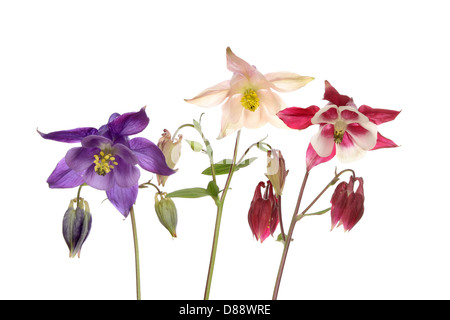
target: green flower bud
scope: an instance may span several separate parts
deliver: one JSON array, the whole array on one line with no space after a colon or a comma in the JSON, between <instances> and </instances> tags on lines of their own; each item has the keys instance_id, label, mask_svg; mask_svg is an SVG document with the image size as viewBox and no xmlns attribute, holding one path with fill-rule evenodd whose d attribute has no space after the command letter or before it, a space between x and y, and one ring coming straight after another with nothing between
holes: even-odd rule
<instances>
[{"instance_id":1,"label":"green flower bud","mask_svg":"<svg viewBox=\"0 0 450 320\"><path fill-rule=\"evenodd\" d=\"M173 237L177 237L176 233L177 219L177 210L175 204L171 198L165 198L166 193L157 193L155 196L155 210L157 215L160 222L170 233Z\"/></svg>"},{"instance_id":2,"label":"green flower bud","mask_svg":"<svg viewBox=\"0 0 450 320\"><path fill-rule=\"evenodd\" d=\"M78 205L76 209L74 209L74 204L77 203L77 199L71 200L68 208L64 215L63 220L62 228L63 236L70 251L69 257L74 258L78 253L78 257L80 257L81 248L84 242L87 238L91 229L92 217L87 201L80 198Z\"/></svg>"}]
</instances>

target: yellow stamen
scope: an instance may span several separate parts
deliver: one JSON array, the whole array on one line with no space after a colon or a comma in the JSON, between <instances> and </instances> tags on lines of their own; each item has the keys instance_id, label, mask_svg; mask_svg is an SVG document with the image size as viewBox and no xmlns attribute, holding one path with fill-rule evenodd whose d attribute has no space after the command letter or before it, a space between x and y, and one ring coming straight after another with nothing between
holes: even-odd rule
<instances>
[{"instance_id":1,"label":"yellow stamen","mask_svg":"<svg viewBox=\"0 0 450 320\"><path fill-rule=\"evenodd\" d=\"M117 166L119 164L115 161L115 157L114 157L110 154L105 154L102 150L98 155L94 155L95 160L93 161L95 165L94 169L97 174L103 176L104 176L111 171L114 167L111 163L111 162L115 165Z\"/></svg>"},{"instance_id":2,"label":"yellow stamen","mask_svg":"<svg viewBox=\"0 0 450 320\"><path fill-rule=\"evenodd\" d=\"M259 106L259 98L256 92L252 89L247 89L244 93L240 101L242 106L248 110L252 111L252 112L256 111Z\"/></svg>"},{"instance_id":3,"label":"yellow stamen","mask_svg":"<svg viewBox=\"0 0 450 320\"><path fill-rule=\"evenodd\" d=\"M342 142L344 134L346 129L346 125L345 122L338 120L334 125L334 140L336 144L340 144Z\"/></svg>"}]
</instances>

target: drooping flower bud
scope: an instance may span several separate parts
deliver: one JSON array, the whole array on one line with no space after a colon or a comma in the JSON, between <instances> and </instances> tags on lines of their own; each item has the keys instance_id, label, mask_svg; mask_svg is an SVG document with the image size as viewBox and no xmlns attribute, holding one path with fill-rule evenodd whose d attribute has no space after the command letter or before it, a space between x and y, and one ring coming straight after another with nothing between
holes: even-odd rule
<instances>
[{"instance_id":1,"label":"drooping flower bud","mask_svg":"<svg viewBox=\"0 0 450 320\"><path fill-rule=\"evenodd\" d=\"M160 222L170 233L173 237L177 237L176 233L177 219L177 210L175 204L171 198L165 197L165 192L164 194L156 193L155 198L155 210L157 214L158 218Z\"/></svg>"},{"instance_id":2,"label":"drooping flower bud","mask_svg":"<svg viewBox=\"0 0 450 320\"><path fill-rule=\"evenodd\" d=\"M332 225L331 230L337 225L338 228L342 223L345 231L350 231L362 217L364 212L364 201L363 178L355 178L351 175L349 182L350 183L342 182L336 187L331 199L331 223ZM359 182L358 189L354 193L354 184L355 180Z\"/></svg>"},{"instance_id":3,"label":"drooping flower bud","mask_svg":"<svg viewBox=\"0 0 450 320\"><path fill-rule=\"evenodd\" d=\"M76 209L74 209L74 204L77 203L77 199L71 200L68 208L64 215L63 220L62 228L63 236L68 247L70 252L68 257L74 258L78 253L78 257L80 257L81 248L88 236L91 228L92 220L92 216L89 207L88 202L80 198L79 202Z\"/></svg>"},{"instance_id":4,"label":"drooping flower bud","mask_svg":"<svg viewBox=\"0 0 450 320\"><path fill-rule=\"evenodd\" d=\"M163 153L166 159L167 165L173 170L180 157L181 153L181 147L182 135L178 135L178 138L173 141L170 133L168 130L164 129L162 136L158 141L157 145ZM158 184L164 186L168 176L157 175Z\"/></svg>"},{"instance_id":5,"label":"drooping flower bud","mask_svg":"<svg viewBox=\"0 0 450 320\"><path fill-rule=\"evenodd\" d=\"M271 182L267 180L267 186L263 197L260 189L265 186L265 182L261 182L256 186L255 192L248 214L248 221L253 234L261 243L271 234L272 236L278 224L279 220L278 211L279 213L279 204L273 192L273 188Z\"/></svg>"},{"instance_id":6,"label":"drooping flower bud","mask_svg":"<svg viewBox=\"0 0 450 320\"><path fill-rule=\"evenodd\" d=\"M274 189L277 196L281 196L284 186L287 175L290 170L286 170L285 162L280 150L272 150L267 151L267 172L266 176L270 181Z\"/></svg>"}]
</instances>

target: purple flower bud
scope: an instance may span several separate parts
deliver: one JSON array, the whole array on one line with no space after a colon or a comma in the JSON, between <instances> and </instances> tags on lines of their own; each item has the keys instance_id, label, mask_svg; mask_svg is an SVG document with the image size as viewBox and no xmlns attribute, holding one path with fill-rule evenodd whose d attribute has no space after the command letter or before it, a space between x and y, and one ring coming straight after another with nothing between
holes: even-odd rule
<instances>
[{"instance_id":1,"label":"purple flower bud","mask_svg":"<svg viewBox=\"0 0 450 320\"><path fill-rule=\"evenodd\" d=\"M63 236L70 251L69 257L74 258L78 253L78 257L80 257L81 248L84 242L87 238L91 229L92 217L87 201L86 201L81 198L80 199L76 209L74 209L74 204L77 203L77 199L71 200L68 208L64 215L63 220L62 228Z\"/></svg>"}]
</instances>

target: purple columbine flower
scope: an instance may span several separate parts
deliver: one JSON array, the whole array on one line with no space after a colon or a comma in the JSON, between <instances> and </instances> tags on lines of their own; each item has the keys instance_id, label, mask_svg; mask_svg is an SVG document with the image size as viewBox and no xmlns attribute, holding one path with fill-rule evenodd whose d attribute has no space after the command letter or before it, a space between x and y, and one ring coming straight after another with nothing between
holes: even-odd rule
<instances>
[{"instance_id":1,"label":"purple columbine flower","mask_svg":"<svg viewBox=\"0 0 450 320\"><path fill-rule=\"evenodd\" d=\"M152 173L168 176L176 172L167 166L165 157L161 151L153 142L141 137L129 139L129 136L143 131L150 122L143 107L140 111L127 113L120 115L116 113L112 114L107 124L99 128L85 127L68 130L58 131L45 134L38 131L43 138L62 142L71 143L81 142L81 146L70 149L64 158L60 160L56 167L47 180L50 188L73 188L85 183L97 189L106 191L109 201L127 218L130 209L134 204L137 197L140 172L136 165Z\"/></svg>"}]
</instances>

